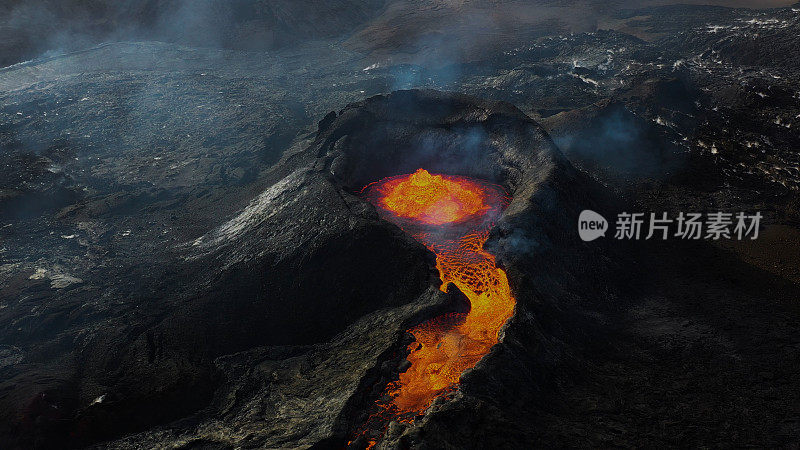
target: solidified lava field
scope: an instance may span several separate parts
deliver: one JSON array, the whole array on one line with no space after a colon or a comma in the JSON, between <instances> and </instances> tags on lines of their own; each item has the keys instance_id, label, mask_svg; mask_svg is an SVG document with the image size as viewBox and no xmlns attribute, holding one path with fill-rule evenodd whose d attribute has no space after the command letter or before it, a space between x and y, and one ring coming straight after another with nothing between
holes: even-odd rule
<instances>
[{"instance_id":1,"label":"solidified lava field","mask_svg":"<svg viewBox=\"0 0 800 450\"><path fill-rule=\"evenodd\" d=\"M0 449L300 448L451 449L558 447L791 447L800 441L800 128L800 6L780 1L609 2L344 0L201 2L90 2L38 0L0 4L0 123ZM672 228L666 239L617 239L613 230L621 212L677 216L682 213L761 213L757 239L682 239ZM609 219L606 235L588 243L579 236L579 216L586 209Z\"/></svg>"}]
</instances>

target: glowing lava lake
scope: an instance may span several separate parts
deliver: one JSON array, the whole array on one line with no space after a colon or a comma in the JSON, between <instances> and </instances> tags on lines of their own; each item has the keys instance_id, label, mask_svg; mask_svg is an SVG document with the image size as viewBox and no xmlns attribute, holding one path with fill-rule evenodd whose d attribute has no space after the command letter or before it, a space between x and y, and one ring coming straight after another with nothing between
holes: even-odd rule
<instances>
[{"instance_id":1,"label":"glowing lava lake","mask_svg":"<svg viewBox=\"0 0 800 450\"><path fill-rule=\"evenodd\" d=\"M499 340L500 329L513 314L515 304L505 272L496 266L494 257L483 248L492 226L508 203L508 198L501 187L480 180L458 176L432 174L420 168L416 173L391 177L369 185L362 191L366 199L375 206L384 219L396 224L434 253L444 292L451 282L468 298L470 305L469 313L452 313L429 320L408 330L414 336L414 342L408 346L410 367L399 375L399 379L388 384L382 397L376 403L378 412L371 417L370 428L392 420L409 423L438 397L455 389L463 371L474 367ZM377 442L374 436L369 443L370 448Z\"/></svg>"}]
</instances>

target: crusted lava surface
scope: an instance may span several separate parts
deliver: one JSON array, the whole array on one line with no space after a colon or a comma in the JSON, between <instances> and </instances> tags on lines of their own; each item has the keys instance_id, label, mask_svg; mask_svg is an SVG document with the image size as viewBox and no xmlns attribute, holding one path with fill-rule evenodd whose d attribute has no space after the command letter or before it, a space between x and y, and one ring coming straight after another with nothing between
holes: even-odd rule
<instances>
[{"instance_id":1,"label":"crusted lava surface","mask_svg":"<svg viewBox=\"0 0 800 450\"><path fill-rule=\"evenodd\" d=\"M692 6L628 8L587 32L567 32L557 22L548 32L474 52L457 61L417 58L413 48L397 60L377 50L359 54L361 33L344 42L316 41L263 54L145 42L108 43L78 52L48 56L0 70L0 249L0 448L306 447L341 448L369 422L370 408L408 366L409 330L435 317L468 312L467 298L454 286L442 287L433 252L385 217L360 194L369 183L420 169L499 185L511 198L489 231L485 247L506 275L517 304L495 347L412 422L394 422L375 432L384 448L528 448L532 446L778 446L800 440L800 272L798 129L800 80L796 71L800 15L797 8L755 10ZM762 238L753 242L580 242L575 232L576 217L585 208L613 217L619 211L764 211ZM403 32L399 19L374 23L386 37ZM384 17L406 17L389 8Z\"/></svg>"}]
</instances>

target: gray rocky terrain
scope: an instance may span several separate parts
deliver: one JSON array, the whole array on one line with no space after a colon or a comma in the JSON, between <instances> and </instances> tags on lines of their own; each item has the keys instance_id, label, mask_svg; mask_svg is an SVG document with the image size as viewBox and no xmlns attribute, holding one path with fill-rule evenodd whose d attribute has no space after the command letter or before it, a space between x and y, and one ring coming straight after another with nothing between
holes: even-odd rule
<instances>
[{"instance_id":1,"label":"gray rocky terrain","mask_svg":"<svg viewBox=\"0 0 800 450\"><path fill-rule=\"evenodd\" d=\"M436 38L418 37L391 49L410 12L398 6L344 4L336 8L344 34L314 26L319 20L295 21L294 6L275 3L283 27L310 36L263 48L198 47L190 40L108 42L77 51L53 53L0 69L0 279L0 448L228 448L343 447L361 424L377 389L400 371L409 326L458 306L458 292L440 293L431 253L384 220L357 194L365 184L424 165L440 171L482 178L502 185L514 198L488 243L507 273L519 304L497 347L461 380L458 392L437 402L411 425L390 424L381 448L464 448L550 446L777 446L795 443L800 435L799 362L800 149L799 7L757 10L702 6L630 6L605 12L600 22L564 21L533 29L523 20L507 31L517 37L449 47L443 44L470 27L469 20ZM613 215L620 211L763 211L762 237L756 242L580 242L575 231L576 216L584 208ZM432 8L444 20L462 9L439 4Z\"/></svg>"}]
</instances>

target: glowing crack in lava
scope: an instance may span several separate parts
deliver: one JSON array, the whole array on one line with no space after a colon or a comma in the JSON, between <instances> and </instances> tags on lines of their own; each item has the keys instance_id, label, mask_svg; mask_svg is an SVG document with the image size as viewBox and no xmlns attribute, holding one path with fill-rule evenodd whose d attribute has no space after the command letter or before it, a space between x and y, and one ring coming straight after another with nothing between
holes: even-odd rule
<instances>
[{"instance_id":1,"label":"glowing crack in lava","mask_svg":"<svg viewBox=\"0 0 800 450\"><path fill-rule=\"evenodd\" d=\"M408 346L410 367L386 387L383 397L376 402L377 410L366 427L371 428L391 420L409 422L428 407L434 399L454 389L464 371L473 367L498 342L500 329L512 315L515 304L505 272L495 266L495 257L483 249L494 221L509 201L501 187L472 178L444 175L432 175L422 168L413 174L391 177L364 187L365 198L376 206L383 217L396 224L435 253L443 292L451 282L470 300L470 311L466 314L452 313L429 320L409 330L416 340ZM370 447L376 443L376 438L371 435Z\"/></svg>"}]
</instances>

